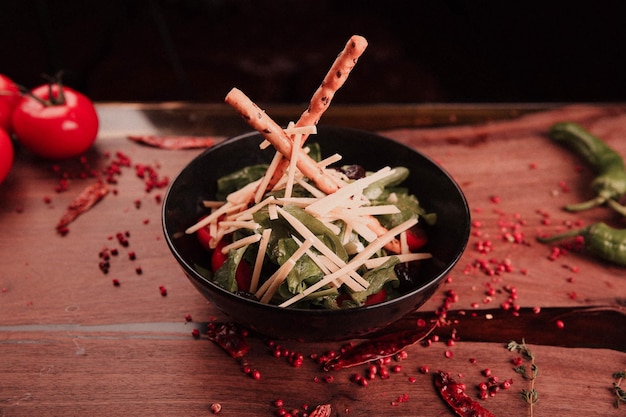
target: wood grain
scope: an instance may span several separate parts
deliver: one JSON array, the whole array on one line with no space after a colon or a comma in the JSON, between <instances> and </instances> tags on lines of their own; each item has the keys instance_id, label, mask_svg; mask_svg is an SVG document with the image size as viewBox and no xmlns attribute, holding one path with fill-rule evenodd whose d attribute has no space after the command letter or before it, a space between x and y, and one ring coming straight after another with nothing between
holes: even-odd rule
<instances>
[{"instance_id":1,"label":"wood grain","mask_svg":"<svg viewBox=\"0 0 626 417\"><path fill-rule=\"evenodd\" d=\"M126 134L216 134L222 138L243 124L222 113L185 105L136 106L107 104L99 108L104 122L97 145L86 157L91 166L99 170L109 165L118 150L128 155L134 165L123 168L114 192L70 225L70 234L61 238L53 228L68 203L90 182L72 178L67 192L55 193L58 178L49 162L38 160L19 149L13 171L0 190L0 416L171 416L207 416L213 403L222 404L220 415L275 415L275 399L282 399L288 409L330 403L337 416L395 415L453 415L435 393L430 374L419 373L420 366L449 371L466 382L468 393L476 398L484 367L502 379L513 379L514 385L482 403L496 415L528 415L528 408L517 393L528 384L512 370L513 354L504 348L510 338L524 337L536 353L540 374L535 385L541 396L534 415L622 415L624 411L613 408L612 373L626 368L624 317L626 271L581 253L568 253L549 261L551 247L535 243L537 233L562 229L564 222L586 224L599 220L621 221L603 207L575 215L561 211L562 205L588 198L591 174L576 156L549 141L544 132L554 119L579 121L626 156L626 106L549 106L541 112L493 107L493 117L504 120L488 122L489 108L478 107L470 125L459 124L456 118L473 113L470 107L405 107L400 121L379 107L338 110L342 117L326 115L337 124L355 124L354 115L372 114L376 130L418 149L440 163L461 185L470 203L474 224L467 251L444 285L424 307L405 320L415 320L436 310L451 289L459 298L451 306L450 325L438 329L439 342L408 347L400 371L361 387L349 380L352 373L365 373L365 366L326 373L309 356L341 347L338 343L308 344L279 340L280 345L306 355L303 367L294 369L284 358L275 358L263 337L250 336L251 350L245 360L262 374L258 382L242 373L242 365L205 338L193 339L192 328L203 329L208 321L228 319L197 293L169 253L161 232L159 198L166 190L144 191L144 183L135 173L134 164L149 165L171 180L200 150L168 151L140 145L126 139ZM99 269L99 251L118 248L107 275ZM512 271L486 273L480 265L512 265ZM114 234L130 232L128 249L118 244ZM505 240L505 232L521 232L522 244ZM477 248L490 240L493 248L484 254ZM516 297L506 311L500 307L510 299L513 287ZM445 344L455 329L459 339L452 345ZM70 170L77 161L60 163L61 170ZM301 109L284 108L281 114L298 114ZM137 260L128 259L130 249L137 254ZM563 320L564 328L558 329L554 321ZM406 393L408 401L398 401Z\"/></svg>"}]
</instances>

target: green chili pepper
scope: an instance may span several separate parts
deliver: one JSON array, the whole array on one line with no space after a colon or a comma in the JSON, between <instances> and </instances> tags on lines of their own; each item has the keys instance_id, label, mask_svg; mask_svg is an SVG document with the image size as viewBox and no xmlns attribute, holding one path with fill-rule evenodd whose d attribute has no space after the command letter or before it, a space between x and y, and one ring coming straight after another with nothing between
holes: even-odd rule
<instances>
[{"instance_id":1,"label":"green chili pepper","mask_svg":"<svg viewBox=\"0 0 626 417\"><path fill-rule=\"evenodd\" d=\"M538 237L537 239L543 243L548 243L572 237L581 236L584 240L584 246L587 251L605 260L624 266L626 266L626 229L616 229L602 222L599 222L582 229L574 230L548 237Z\"/></svg>"},{"instance_id":2,"label":"green chili pepper","mask_svg":"<svg viewBox=\"0 0 626 417\"><path fill-rule=\"evenodd\" d=\"M593 135L577 124L569 122L556 123L550 128L549 135L554 141L565 144L571 148L588 162L596 174L591 186L597 196L590 201L565 206L565 210L574 212L588 209L605 203L614 210L626 217L626 206L619 203L619 199L626 194L626 171L622 157L613 149L600 139Z\"/></svg>"}]
</instances>

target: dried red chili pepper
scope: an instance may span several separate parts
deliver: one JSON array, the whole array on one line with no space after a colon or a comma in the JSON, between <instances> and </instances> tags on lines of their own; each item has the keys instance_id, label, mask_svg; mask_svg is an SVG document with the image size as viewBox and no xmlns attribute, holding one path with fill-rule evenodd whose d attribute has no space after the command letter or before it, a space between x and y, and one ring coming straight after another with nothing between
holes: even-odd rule
<instances>
[{"instance_id":1,"label":"dried red chili pepper","mask_svg":"<svg viewBox=\"0 0 626 417\"><path fill-rule=\"evenodd\" d=\"M405 330L387 334L361 343L340 353L326 361L324 365L324 370L335 370L354 366L358 365L382 358L393 356L405 348L422 340L430 334L437 326L437 322L433 322L430 326L426 326L413 330Z\"/></svg>"},{"instance_id":2,"label":"dried red chili pepper","mask_svg":"<svg viewBox=\"0 0 626 417\"><path fill-rule=\"evenodd\" d=\"M186 149L208 148L214 145L216 139L212 137L182 136L165 136L143 135L139 136L128 136L129 140L136 142L163 149L177 150Z\"/></svg>"},{"instance_id":3,"label":"dried red chili pepper","mask_svg":"<svg viewBox=\"0 0 626 417\"><path fill-rule=\"evenodd\" d=\"M63 234L67 233L67 226L81 214L87 211L105 196L109 192L109 188L107 184L101 181L99 181L87 187L71 202L66 211L59 221L56 227L57 231Z\"/></svg>"},{"instance_id":4,"label":"dried red chili pepper","mask_svg":"<svg viewBox=\"0 0 626 417\"><path fill-rule=\"evenodd\" d=\"M249 350L249 346L245 337L240 328L236 325L232 323L224 323L220 324L215 324L214 326L210 326L207 333L209 340L210 340L216 343L230 354L234 358L239 358L244 356Z\"/></svg>"},{"instance_id":5,"label":"dried red chili pepper","mask_svg":"<svg viewBox=\"0 0 626 417\"><path fill-rule=\"evenodd\" d=\"M456 414L462 417L495 417L491 412L483 407L478 403L470 398L465 392L464 386L452 379L448 373L439 370L435 375L434 382L441 396L448 405L454 410Z\"/></svg>"},{"instance_id":6,"label":"dried red chili pepper","mask_svg":"<svg viewBox=\"0 0 626 417\"><path fill-rule=\"evenodd\" d=\"M332 408L330 404L321 404L316 407L309 415L311 417L330 417L330 416L332 412Z\"/></svg>"}]
</instances>

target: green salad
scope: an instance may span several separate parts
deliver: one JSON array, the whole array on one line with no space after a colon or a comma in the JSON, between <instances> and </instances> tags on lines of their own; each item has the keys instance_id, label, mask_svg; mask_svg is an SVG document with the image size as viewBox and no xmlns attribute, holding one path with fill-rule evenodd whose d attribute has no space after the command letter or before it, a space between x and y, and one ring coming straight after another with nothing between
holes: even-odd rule
<instances>
[{"instance_id":1,"label":"green salad","mask_svg":"<svg viewBox=\"0 0 626 417\"><path fill-rule=\"evenodd\" d=\"M423 224L433 224L436 220L436 214L425 212L418 200L402 183L410 173L406 167L386 167L377 171L367 171L359 165L341 165L335 168L329 167L341 157L335 156L322 160L320 146L315 143L307 143L307 152L338 185L338 191L328 195L319 190L293 167L272 187L266 187L273 164L247 166L218 179L216 201L204 202L209 213L186 231L195 233L211 260L210 267L196 267L209 280L229 291L258 301L283 307L325 309L351 308L378 303L399 296L417 285L414 270L419 260L429 258L430 254L420 251L428 241Z\"/></svg>"}]
</instances>

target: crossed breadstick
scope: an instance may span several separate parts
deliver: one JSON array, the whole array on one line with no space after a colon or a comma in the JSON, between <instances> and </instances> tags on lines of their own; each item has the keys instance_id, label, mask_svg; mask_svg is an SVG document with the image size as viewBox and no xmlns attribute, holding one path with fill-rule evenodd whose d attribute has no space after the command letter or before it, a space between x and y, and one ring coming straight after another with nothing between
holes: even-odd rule
<instances>
[{"instance_id":1,"label":"crossed breadstick","mask_svg":"<svg viewBox=\"0 0 626 417\"><path fill-rule=\"evenodd\" d=\"M292 151L293 143L285 131L240 90L233 88L226 96L225 101L237 110L247 123L256 130L284 156L288 156L292 155ZM296 166L305 176L313 181L320 190L327 194L333 194L338 188L336 182L331 179L317 164L310 156L302 152L298 157Z\"/></svg>"},{"instance_id":2,"label":"crossed breadstick","mask_svg":"<svg viewBox=\"0 0 626 417\"><path fill-rule=\"evenodd\" d=\"M320 85L312 97L309 106L302 114L299 119L295 124L296 127L312 125L317 125L321 117L329 106L335 94L343 85L360 57L367 47L368 43L363 36L353 35L348 41L343 49L337 57ZM283 158L279 163L271 179L268 184L267 189L271 189L280 180L289 164L287 159ZM308 138L308 135L302 135L301 144Z\"/></svg>"},{"instance_id":3,"label":"crossed breadstick","mask_svg":"<svg viewBox=\"0 0 626 417\"><path fill-rule=\"evenodd\" d=\"M349 40L334 62L321 84L314 94L307 109L303 113L295 125L297 127L317 124L333 98L336 91L343 85L367 46L367 39L354 34ZM233 88L226 96L225 101L237 110L247 123L261 134L283 156L267 188L271 189L283 175L293 151L293 139L261 109L240 90ZM327 194L331 194L338 190L337 184L308 155L302 152L298 155L297 167L305 176L313 181L320 190ZM368 226L380 236L388 231L372 216ZM384 247L393 252L400 253L400 242L394 239ZM301 143L303 143L309 135L303 135Z\"/></svg>"}]
</instances>

